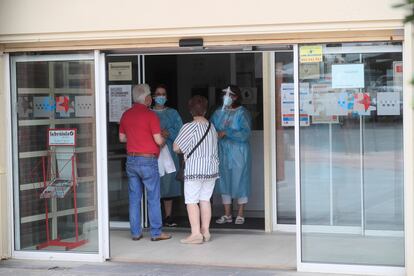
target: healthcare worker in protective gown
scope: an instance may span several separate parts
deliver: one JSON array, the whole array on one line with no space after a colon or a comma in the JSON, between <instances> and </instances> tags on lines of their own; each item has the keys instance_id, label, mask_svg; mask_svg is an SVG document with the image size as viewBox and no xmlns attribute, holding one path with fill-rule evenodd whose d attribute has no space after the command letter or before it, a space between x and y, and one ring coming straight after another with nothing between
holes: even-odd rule
<instances>
[{"instance_id":1,"label":"healthcare worker in protective gown","mask_svg":"<svg viewBox=\"0 0 414 276\"><path fill-rule=\"evenodd\" d=\"M212 116L211 121L214 125L218 133L219 143L220 177L217 187L219 193L221 194L224 207L224 215L217 219L216 224L233 223L232 212L232 200L237 198L238 208L238 213L234 224L242 224L245 222L244 213L244 207L247 202L250 194L251 178L251 151L250 147L251 125L251 116L248 110L241 105L241 91L239 87L231 84L227 89L224 89L223 106L216 110Z\"/></svg>"},{"instance_id":2,"label":"healthcare worker in protective gown","mask_svg":"<svg viewBox=\"0 0 414 276\"><path fill-rule=\"evenodd\" d=\"M167 90L166 86L161 84L156 86L154 93L154 99L155 105L153 109L160 119L161 129L161 134L166 140L166 144L168 147L176 168L179 169L179 163L177 154L173 150L173 143L177 136L183 124L180 115L175 109L167 107L165 105L167 101ZM175 227L177 225L172 216L173 199L182 195L182 184L175 179L176 175L176 172L168 174L161 177L161 198L163 201L165 214L164 221L164 225L168 227Z\"/></svg>"}]
</instances>

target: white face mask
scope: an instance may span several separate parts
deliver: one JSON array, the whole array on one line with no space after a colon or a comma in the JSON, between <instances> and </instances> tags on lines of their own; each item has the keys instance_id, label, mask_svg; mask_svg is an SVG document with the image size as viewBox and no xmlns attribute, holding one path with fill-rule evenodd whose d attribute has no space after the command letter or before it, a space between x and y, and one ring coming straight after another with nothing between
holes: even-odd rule
<instances>
[{"instance_id":1,"label":"white face mask","mask_svg":"<svg viewBox=\"0 0 414 276\"><path fill-rule=\"evenodd\" d=\"M226 106L231 106L233 102L233 100L230 96L226 95L223 97L223 105Z\"/></svg>"}]
</instances>

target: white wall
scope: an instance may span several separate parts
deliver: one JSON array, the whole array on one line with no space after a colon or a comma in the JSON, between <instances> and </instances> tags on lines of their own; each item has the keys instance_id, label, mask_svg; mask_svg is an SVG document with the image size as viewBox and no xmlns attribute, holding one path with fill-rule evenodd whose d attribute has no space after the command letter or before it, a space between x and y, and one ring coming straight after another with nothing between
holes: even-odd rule
<instances>
[{"instance_id":1,"label":"white wall","mask_svg":"<svg viewBox=\"0 0 414 276\"><path fill-rule=\"evenodd\" d=\"M264 32L268 32L269 26L277 25L280 31L289 30L291 25L297 25L298 29L305 28L315 31L315 24L325 24L325 28L331 28L338 23L344 23L349 27L352 22L384 22L402 19L403 10L392 8L392 4L401 0L363 0L333 1L325 0L303 1L285 1L263 0L259 1L241 0L231 0L227 1L217 0L202 1L182 0L171 1L155 0L147 1L125 0L120 1L106 0L35 0L1 0L0 5L0 41L19 41L25 38L35 41L45 34L51 34L56 39L64 39L57 34L66 33L66 37L74 39L83 37L83 33L88 33L88 39L105 38L127 38L131 31L139 31L138 37L152 37L160 30L164 30L164 36L172 35L167 30L177 35L181 34L202 33L208 35L213 35L220 32L215 28L224 28L220 33L224 34L230 32L230 28L241 27L246 29L257 27ZM90 32L98 32L91 36ZM302 26L306 22L309 26ZM233 33L238 31L233 29Z\"/></svg>"}]
</instances>

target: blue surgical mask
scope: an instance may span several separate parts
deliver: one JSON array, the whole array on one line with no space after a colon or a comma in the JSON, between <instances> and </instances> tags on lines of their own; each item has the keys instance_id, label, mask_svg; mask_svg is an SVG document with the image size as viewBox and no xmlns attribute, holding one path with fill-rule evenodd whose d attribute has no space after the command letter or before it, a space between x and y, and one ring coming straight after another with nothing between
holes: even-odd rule
<instances>
[{"instance_id":1,"label":"blue surgical mask","mask_svg":"<svg viewBox=\"0 0 414 276\"><path fill-rule=\"evenodd\" d=\"M156 103L157 104L163 106L164 106L167 100L168 99L164 96L156 96L154 99Z\"/></svg>"},{"instance_id":2,"label":"blue surgical mask","mask_svg":"<svg viewBox=\"0 0 414 276\"><path fill-rule=\"evenodd\" d=\"M226 106L231 106L233 102L233 100L230 96L226 95L223 97L223 105Z\"/></svg>"}]
</instances>

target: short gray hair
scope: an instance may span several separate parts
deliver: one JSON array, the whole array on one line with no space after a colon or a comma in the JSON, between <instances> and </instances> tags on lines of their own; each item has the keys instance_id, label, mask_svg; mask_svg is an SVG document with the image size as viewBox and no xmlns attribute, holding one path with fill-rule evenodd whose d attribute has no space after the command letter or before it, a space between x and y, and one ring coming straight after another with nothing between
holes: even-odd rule
<instances>
[{"instance_id":1,"label":"short gray hair","mask_svg":"<svg viewBox=\"0 0 414 276\"><path fill-rule=\"evenodd\" d=\"M148 84L138 84L140 85L135 85L133 88L133 99L134 103L139 103L144 104L145 102L146 97L151 94L150 88Z\"/></svg>"}]
</instances>

